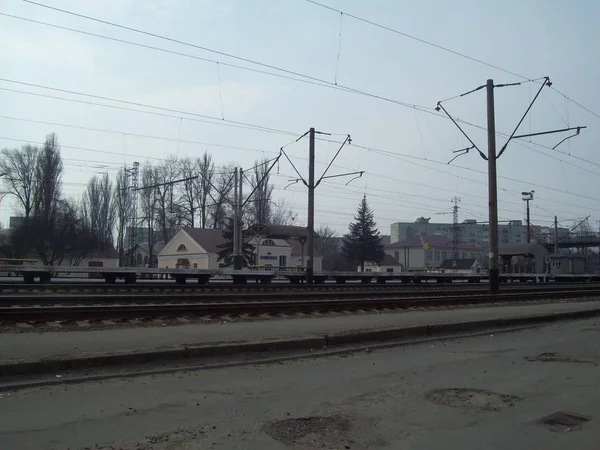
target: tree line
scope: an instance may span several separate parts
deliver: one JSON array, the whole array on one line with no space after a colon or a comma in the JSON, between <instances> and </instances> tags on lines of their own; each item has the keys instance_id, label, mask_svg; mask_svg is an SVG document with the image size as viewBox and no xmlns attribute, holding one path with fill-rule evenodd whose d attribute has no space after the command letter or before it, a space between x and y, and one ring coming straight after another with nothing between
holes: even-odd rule
<instances>
[{"instance_id":1,"label":"tree line","mask_svg":"<svg viewBox=\"0 0 600 450\"><path fill-rule=\"evenodd\" d=\"M147 229L149 253L154 254L153 247L157 242L167 242L181 227L224 229L231 218L234 192L234 163L216 165L208 151L198 157L169 157L156 163L147 161L139 166L138 191L133 191L130 167L121 167L113 178L107 173L91 176L80 198L67 198L62 191L64 168L57 136L53 133L47 136L42 147L25 145L20 148L1 150L0 171L2 175L3 193L16 199L16 212L22 219L11 233L11 241L3 243L4 251L15 257L37 256L45 265L61 264L67 257L72 265L77 265L86 254L95 249L100 250L115 246L121 261L125 261L129 246L127 239L132 221L132 198L137 195L136 227ZM255 161L254 167L245 172L245 201L250 192L255 191L243 211L243 222L247 225L254 223L292 224L297 216L284 201L274 202L272 196L274 186L270 183L267 160Z\"/></svg>"}]
</instances>

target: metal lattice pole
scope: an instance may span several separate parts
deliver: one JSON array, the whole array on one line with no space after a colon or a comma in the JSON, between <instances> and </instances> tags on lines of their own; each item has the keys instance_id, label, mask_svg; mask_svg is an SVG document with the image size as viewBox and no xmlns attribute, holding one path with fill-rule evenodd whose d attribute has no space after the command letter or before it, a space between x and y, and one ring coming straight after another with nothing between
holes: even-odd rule
<instances>
[{"instance_id":1,"label":"metal lattice pole","mask_svg":"<svg viewBox=\"0 0 600 450\"><path fill-rule=\"evenodd\" d=\"M130 176L129 192L130 210L130 217L129 248L131 252L137 243L137 231L138 217L137 218L138 205L139 172L139 162L134 162L132 168L127 170ZM132 255L132 266L135 265L134 255Z\"/></svg>"}]
</instances>

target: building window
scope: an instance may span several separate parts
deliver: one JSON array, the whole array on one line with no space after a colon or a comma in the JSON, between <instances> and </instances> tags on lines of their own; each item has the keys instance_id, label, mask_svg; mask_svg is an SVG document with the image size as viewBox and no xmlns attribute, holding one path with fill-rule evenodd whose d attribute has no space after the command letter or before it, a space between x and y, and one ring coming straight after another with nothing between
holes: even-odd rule
<instances>
[{"instance_id":1,"label":"building window","mask_svg":"<svg viewBox=\"0 0 600 450\"><path fill-rule=\"evenodd\" d=\"M185 244L179 244L178 248L177 246L177 251L187 251L187 248Z\"/></svg>"},{"instance_id":2,"label":"building window","mask_svg":"<svg viewBox=\"0 0 600 450\"><path fill-rule=\"evenodd\" d=\"M442 253L442 258L443 260L447 259L447 253L448 252L444 251Z\"/></svg>"},{"instance_id":3,"label":"building window","mask_svg":"<svg viewBox=\"0 0 600 450\"><path fill-rule=\"evenodd\" d=\"M224 263L219 263L218 266L219 269L223 269L227 267L226 266Z\"/></svg>"},{"instance_id":4,"label":"building window","mask_svg":"<svg viewBox=\"0 0 600 450\"><path fill-rule=\"evenodd\" d=\"M396 260L399 261L400 261L400 253L399 251L395 251L394 254Z\"/></svg>"},{"instance_id":5,"label":"building window","mask_svg":"<svg viewBox=\"0 0 600 450\"><path fill-rule=\"evenodd\" d=\"M467 258L467 254L466 252L462 252L462 254L461 259L465 259Z\"/></svg>"},{"instance_id":6,"label":"building window","mask_svg":"<svg viewBox=\"0 0 600 450\"><path fill-rule=\"evenodd\" d=\"M476 253L470 253L470 257L471 259L475 259L476 257Z\"/></svg>"},{"instance_id":7,"label":"building window","mask_svg":"<svg viewBox=\"0 0 600 450\"><path fill-rule=\"evenodd\" d=\"M392 273L393 272L393 268L387 268L387 271L388 273Z\"/></svg>"},{"instance_id":8,"label":"building window","mask_svg":"<svg viewBox=\"0 0 600 450\"><path fill-rule=\"evenodd\" d=\"M193 268L196 269L198 268L198 264L197 263L193 263Z\"/></svg>"},{"instance_id":9,"label":"building window","mask_svg":"<svg viewBox=\"0 0 600 450\"><path fill-rule=\"evenodd\" d=\"M273 240L271 239L266 239L260 244L263 246L275 246L275 244Z\"/></svg>"},{"instance_id":10,"label":"building window","mask_svg":"<svg viewBox=\"0 0 600 450\"><path fill-rule=\"evenodd\" d=\"M427 260L430 261L432 260L432 252L430 251L426 251L427 253Z\"/></svg>"},{"instance_id":11,"label":"building window","mask_svg":"<svg viewBox=\"0 0 600 450\"><path fill-rule=\"evenodd\" d=\"M435 261L440 261L440 251L435 251Z\"/></svg>"}]
</instances>

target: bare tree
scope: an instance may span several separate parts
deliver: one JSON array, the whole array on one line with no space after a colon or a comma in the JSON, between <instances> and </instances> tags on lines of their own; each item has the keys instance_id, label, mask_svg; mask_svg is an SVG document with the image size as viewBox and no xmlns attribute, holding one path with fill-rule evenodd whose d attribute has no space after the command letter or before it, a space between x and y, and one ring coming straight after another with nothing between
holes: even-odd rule
<instances>
[{"instance_id":1,"label":"bare tree","mask_svg":"<svg viewBox=\"0 0 600 450\"><path fill-rule=\"evenodd\" d=\"M227 165L221 167L215 181L214 186L215 188L212 197L215 201L211 206L207 208L210 221L210 226L215 229L221 229L225 227L231 214L230 214L234 184L234 169L233 165Z\"/></svg>"},{"instance_id":2,"label":"bare tree","mask_svg":"<svg viewBox=\"0 0 600 450\"><path fill-rule=\"evenodd\" d=\"M183 213L183 223L191 227L195 227L197 214L199 209L199 183L198 178L190 179L188 178L198 177L198 171L194 161L188 157L179 160L179 171L182 178L187 180L180 183L176 191L178 195L178 201Z\"/></svg>"},{"instance_id":3,"label":"bare tree","mask_svg":"<svg viewBox=\"0 0 600 450\"><path fill-rule=\"evenodd\" d=\"M42 219L44 223L51 224L57 211L58 202L61 195L61 181L63 166L57 136L53 133L46 137L46 140L43 148L38 155L34 172L35 182L33 200L33 214Z\"/></svg>"},{"instance_id":4,"label":"bare tree","mask_svg":"<svg viewBox=\"0 0 600 450\"><path fill-rule=\"evenodd\" d=\"M17 198L19 205L19 213L21 211L27 222L31 215L33 208L33 200L35 185L35 170L38 152L38 148L27 144L20 149L9 150L4 148L1 153L0 164L0 170L3 174L5 194L11 195Z\"/></svg>"},{"instance_id":5,"label":"bare tree","mask_svg":"<svg viewBox=\"0 0 600 450\"><path fill-rule=\"evenodd\" d=\"M106 172L101 178L97 176L93 176L90 180L83 198L82 205L84 222L89 229L96 230L100 244L113 244L113 231L116 219L113 203L113 195L112 184Z\"/></svg>"},{"instance_id":6,"label":"bare tree","mask_svg":"<svg viewBox=\"0 0 600 450\"><path fill-rule=\"evenodd\" d=\"M125 169L121 168L118 172L116 177L115 186L112 203L114 207L116 226L116 241L117 249L121 263L123 263L128 245L125 241L127 227L131 218L131 196L138 194L130 191L127 173Z\"/></svg>"},{"instance_id":7,"label":"bare tree","mask_svg":"<svg viewBox=\"0 0 600 450\"><path fill-rule=\"evenodd\" d=\"M203 156L197 159L198 172L199 176L199 186L200 222L201 228L206 228L208 217L208 209L209 201L212 197L214 175L215 173L215 167L211 157L206 151Z\"/></svg>"},{"instance_id":8,"label":"bare tree","mask_svg":"<svg viewBox=\"0 0 600 450\"><path fill-rule=\"evenodd\" d=\"M282 225L293 225L297 218L297 214L290 208L282 198L270 209L270 217L268 223Z\"/></svg>"},{"instance_id":9,"label":"bare tree","mask_svg":"<svg viewBox=\"0 0 600 450\"><path fill-rule=\"evenodd\" d=\"M179 161L179 172L181 177L187 180L180 183L177 190L179 199L178 204L184 215L182 222L192 227L199 226L205 229L208 218L208 210L209 200L212 195L212 184L214 176L214 164L210 155L206 151L203 156L195 159L185 158Z\"/></svg>"},{"instance_id":10,"label":"bare tree","mask_svg":"<svg viewBox=\"0 0 600 450\"><path fill-rule=\"evenodd\" d=\"M149 262L152 264L154 245L155 240L154 231L156 224L157 205L156 192L153 187L156 183L156 168L152 167L149 163L146 163L141 172L141 184L139 192L139 201L142 214L142 222L147 227L148 233L148 242Z\"/></svg>"},{"instance_id":11,"label":"bare tree","mask_svg":"<svg viewBox=\"0 0 600 450\"><path fill-rule=\"evenodd\" d=\"M269 219L271 218L271 199L273 188L273 186L269 184L269 165L268 160L264 159L261 161L255 161L255 166L253 172L249 181L254 192L251 201L253 206L252 211L253 221L256 223L269 223Z\"/></svg>"},{"instance_id":12,"label":"bare tree","mask_svg":"<svg viewBox=\"0 0 600 450\"><path fill-rule=\"evenodd\" d=\"M333 239L335 236L335 230L326 225L322 225L318 228L317 233L319 237L316 241L318 254L319 254L325 258L325 256L330 254L339 252L339 246L335 239Z\"/></svg>"},{"instance_id":13,"label":"bare tree","mask_svg":"<svg viewBox=\"0 0 600 450\"><path fill-rule=\"evenodd\" d=\"M174 191L174 186L173 182L177 180L179 176L179 165L175 157L171 157L155 167L155 185L154 189L156 196L156 218L157 224L160 229L161 238L165 243L173 236L177 228L181 225L183 212L173 197Z\"/></svg>"}]
</instances>

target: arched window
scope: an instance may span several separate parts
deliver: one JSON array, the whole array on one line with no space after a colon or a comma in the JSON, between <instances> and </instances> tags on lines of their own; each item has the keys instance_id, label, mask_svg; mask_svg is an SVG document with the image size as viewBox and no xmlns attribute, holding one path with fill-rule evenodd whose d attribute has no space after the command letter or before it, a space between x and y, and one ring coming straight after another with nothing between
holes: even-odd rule
<instances>
[{"instance_id":1,"label":"arched window","mask_svg":"<svg viewBox=\"0 0 600 450\"><path fill-rule=\"evenodd\" d=\"M264 239L261 245L266 246L275 246L275 244L273 240L271 239Z\"/></svg>"},{"instance_id":2,"label":"arched window","mask_svg":"<svg viewBox=\"0 0 600 450\"><path fill-rule=\"evenodd\" d=\"M148 265L148 261L149 261L147 254L145 257L144 255L144 266L147 266Z\"/></svg>"},{"instance_id":3,"label":"arched window","mask_svg":"<svg viewBox=\"0 0 600 450\"><path fill-rule=\"evenodd\" d=\"M142 257L141 253L138 253L136 258L137 264L138 266L142 264Z\"/></svg>"},{"instance_id":4,"label":"arched window","mask_svg":"<svg viewBox=\"0 0 600 450\"><path fill-rule=\"evenodd\" d=\"M190 263L188 259L178 259L177 263L176 264L176 268L181 269L187 269L190 267Z\"/></svg>"},{"instance_id":5,"label":"arched window","mask_svg":"<svg viewBox=\"0 0 600 450\"><path fill-rule=\"evenodd\" d=\"M178 248L177 246L177 251L187 251L187 248L185 244L179 244Z\"/></svg>"}]
</instances>

